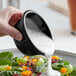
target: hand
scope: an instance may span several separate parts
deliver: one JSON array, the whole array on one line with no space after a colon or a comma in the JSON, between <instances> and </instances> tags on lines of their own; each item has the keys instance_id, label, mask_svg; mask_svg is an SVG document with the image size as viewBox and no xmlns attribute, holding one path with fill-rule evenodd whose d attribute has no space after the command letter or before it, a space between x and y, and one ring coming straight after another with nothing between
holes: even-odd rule
<instances>
[{"instance_id":1,"label":"hand","mask_svg":"<svg viewBox=\"0 0 76 76\"><path fill-rule=\"evenodd\" d=\"M19 20L22 16L23 12L11 6L8 6L8 7L2 10L0 10L0 36L10 35L10 36L19 41L22 40L22 35L18 30L14 28L15 25Z\"/></svg>"}]
</instances>

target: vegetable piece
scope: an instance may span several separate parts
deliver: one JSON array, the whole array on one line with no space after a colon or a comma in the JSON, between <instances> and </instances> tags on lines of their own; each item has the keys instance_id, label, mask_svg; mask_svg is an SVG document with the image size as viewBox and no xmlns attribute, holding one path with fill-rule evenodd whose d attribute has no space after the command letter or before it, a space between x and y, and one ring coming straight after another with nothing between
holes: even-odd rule
<instances>
[{"instance_id":1,"label":"vegetable piece","mask_svg":"<svg viewBox=\"0 0 76 76\"><path fill-rule=\"evenodd\" d=\"M12 62L9 60L0 60L0 66L3 65L12 65Z\"/></svg>"},{"instance_id":2,"label":"vegetable piece","mask_svg":"<svg viewBox=\"0 0 76 76\"><path fill-rule=\"evenodd\" d=\"M12 68L12 66L7 66L6 68L7 70L11 70Z\"/></svg>"},{"instance_id":3,"label":"vegetable piece","mask_svg":"<svg viewBox=\"0 0 76 76\"><path fill-rule=\"evenodd\" d=\"M73 68L71 64L70 65L66 65L63 67L67 68L67 73L71 73L73 70Z\"/></svg>"},{"instance_id":4,"label":"vegetable piece","mask_svg":"<svg viewBox=\"0 0 76 76\"><path fill-rule=\"evenodd\" d=\"M73 67L73 72L68 75L70 76L76 76L76 66Z\"/></svg>"},{"instance_id":5,"label":"vegetable piece","mask_svg":"<svg viewBox=\"0 0 76 76\"><path fill-rule=\"evenodd\" d=\"M28 56L23 57L29 59L29 56Z\"/></svg>"},{"instance_id":6,"label":"vegetable piece","mask_svg":"<svg viewBox=\"0 0 76 76\"><path fill-rule=\"evenodd\" d=\"M4 65L0 66L0 71L6 71L8 69L5 69L9 66L7 65Z\"/></svg>"},{"instance_id":7,"label":"vegetable piece","mask_svg":"<svg viewBox=\"0 0 76 76\"><path fill-rule=\"evenodd\" d=\"M61 74L61 76L68 76L65 74Z\"/></svg>"},{"instance_id":8,"label":"vegetable piece","mask_svg":"<svg viewBox=\"0 0 76 76\"><path fill-rule=\"evenodd\" d=\"M35 72L34 74L33 72L32 76L36 76Z\"/></svg>"},{"instance_id":9,"label":"vegetable piece","mask_svg":"<svg viewBox=\"0 0 76 76\"><path fill-rule=\"evenodd\" d=\"M69 62L64 60L63 63L64 61L64 65L69 65L70 63Z\"/></svg>"},{"instance_id":10,"label":"vegetable piece","mask_svg":"<svg viewBox=\"0 0 76 76\"><path fill-rule=\"evenodd\" d=\"M36 67L35 71L38 73L39 72L43 72L47 69L46 66L47 68L47 63L45 63L41 65Z\"/></svg>"},{"instance_id":11,"label":"vegetable piece","mask_svg":"<svg viewBox=\"0 0 76 76\"><path fill-rule=\"evenodd\" d=\"M36 66L40 66L40 65L44 64L44 60L41 58L37 61Z\"/></svg>"},{"instance_id":12,"label":"vegetable piece","mask_svg":"<svg viewBox=\"0 0 76 76\"><path fill-rule=\"evenodd\" d=\"M30 76L32 73L32 71L28 70L26 71L21 72L21 75L28 76Z\"/></svg>"},{"instance_id":13,"label":"vegetable piece","mask_svg":"<svg viewBox=\"0 0 76 76\"><path fill-rule=\"evenodd\" d=\"M67 76L69 76L69 73L67 73Z\"/></svg>"},{"instance_id":14,"label":"vegetable piece","mask_svg":"<svg viewBox=\"0 0 76 76\"><path fill-rule=\"evenodd\" d=\"M22 66L23 71L24 70L27 70L27 66Z\"/></svg>"},{"instance_id":15,"label":"vegetable piece","mask_svg":"<svg viewBox=\"0 0 76 76\"><path fill-rule=\"evenodd\" d=\"M52 56L52 59L59 60L57 59L61 59L57 56Z\"/></svg>"},{"instance_id":16,"label":"vegetable piece","mask_svg":"<svg viewBox=\"0 0 76 76\"><path fill-rule=\"evenodd\" d=\"M12 71L16 71L20 72L24 70L22 68L17 66L13 66L12 69Z\"/></svg>"},{"instance_id":17,"label":"vegetable piece","mask_svg":"<svg viewBox=\"0 0 76 76\"><path fill-rule=\"evenodd\" d=\"M48 68L44 67L46 68L43 68L41 72L43 72Z\"/></svg>"},{"instance_id":18,"label":"vegetable piece","mask_svg":"<svg viewBox=\"0 0 76 76\"><path fill-rule=\"evenodd\" d=\"M31 60L35 63L37 63L37 59L33 59Z\"/></svg>"},{"instance_id":19,"label":"vegetable piece","mask_svg":"<svg viewBox=\"0 0 76 76\"><path fill-rule=\"evenodd\" d=\"M12 65L12 62L11 62L13 55L11 52L4 52L0 53L0 65Z\"/></svg>"},{"instance_id":20,"label":"vegetable piece","mask_svg":"<svg viewBox=\"0 0 76 76\"><path fill-rule=\"evenodd\" d=\"M27 73L25 72L21 72L21 75L23 75L27 76Z\"/></svg>"},{"instance_id":21,"label":"vegetable piece","mask_svg":"<svg viewBox=\"0 0 76 76\"><path fill-rule=\"evenodd\" d=\"M64 74L68 73L67 72L67 68L63 68L65 67L61 68L60 72Z\"/></svg>"},{"instance_id":22,"label":"vegetable piece","mask_svg":"<svg viewBox=\"0 0 76 76\"><path fill-rule=\"evenodd\" d=\"M60 61L58 60L52 59L52 65L54 63L58 63Z\"/></svg>"},{"instance_id":23,"label":"vegetable piece","mask_svg":"<svg viewBox=\"0 0 76 76\"><path fill-rule=\"evenodd\" d=\"M58 70L59 72L59 65L58 67L59 63L53 63L52 66L53 70Z\"/></svg>"},{"instance_id":24,"label":"vegetable piece","mask_svg":"<svg viewBox=\"0 0 76 76\"><path fill-rule=\"evenodd\" d=\"M16 71L2 71L1 73L0 71L0 76L13 76L14 74L18 74L20 76L20 72Z\"/></svg>"},{"instance_id":25,"label":"vegetable piece","mask_svg":"<svg viewBox=\"0 0 76 76\"><path fill-rule=\"evenodd\" d=\"M11 60L13 56L14 55L10 52L3 52L1 53L0 54L0 60Z\"/></svg>"},{"instance_id":26,"label":"vegetable piece","mask_svg":"<svg viewBox=\"0 0 76 76\"><path fill-rule=\"evenodd\" d=\"M17 59L17 62L21 64L24 63L26 63L26 60L22 58L21 59Z\"/></svg>"},{"instance_id":27,"label":"vegetable piece","mask_svg":"<svg viewBox=\"0 0 76 76\"><path fill-rule=\"evenodd\" d=\"M12 66L18 66L19 64L17 61L17 59L19 58L16 57L12 58Z\"/></svg>"},{"instance_id":28,"label":"vegetable piece","mask_svg":"<svg viewBox=\"0 0 76 76\"><path fill-rule=\"evenodd\" d=\"M29 73L27 74L30 75L32 74L32 72L33 71L29 70L25 72Z\"/></svg>"}]
</instances>

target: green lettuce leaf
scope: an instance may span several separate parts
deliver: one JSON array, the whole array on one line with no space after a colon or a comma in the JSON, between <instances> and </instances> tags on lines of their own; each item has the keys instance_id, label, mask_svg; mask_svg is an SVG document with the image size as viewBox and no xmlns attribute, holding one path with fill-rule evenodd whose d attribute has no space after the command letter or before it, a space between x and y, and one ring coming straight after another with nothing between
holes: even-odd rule
<instances>
[{"instance_id":1,"label":"green lettuce leaf","mask_svg":"<svg viewBox=\"0 0 76 76\"><path fill-rule=\"evenodd\" d=\"M68 76L76 76L76 66L74 67L73 68L73 72L69 74L71 75Z\"/></svg>"},{"instance_id":2,"label":"green lettuce leaf","mask_svg":"<svg viewBox=\"0 0 76 76\"><path fill-rule=\"evenodd\" d=\"M3 52L1 53L0 54L0 60L11 60L13 56L14 55L10 52Z\"/></svg>"},{"instance_id":3,"label":"green lettuce leaf","mask_svg":"<svg viewBox=\"0 0 76 76\"><path fill-rule=\"evenodd\" d=\"M12 62L8 60L0 60L0 66L3 65L12 65Z\"/></svg>"}]
</instances>

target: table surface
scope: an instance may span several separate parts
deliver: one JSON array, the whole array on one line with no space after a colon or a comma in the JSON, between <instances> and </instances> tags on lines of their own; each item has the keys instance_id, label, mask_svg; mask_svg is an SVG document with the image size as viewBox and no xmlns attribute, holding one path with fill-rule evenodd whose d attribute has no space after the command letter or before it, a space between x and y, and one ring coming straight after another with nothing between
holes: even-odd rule
<instances>
[{"instance_id":1,"label":"table surface","mask_svg":"<svg viewBox=\"0 0 76 76\"><path fill-rule=\"evenodd\" d=\"M74 51L75 53L76 49L76 36L71 35L70 31L71 32L69 20L69 17L68 16L64 16L64 15L60 13L55 11L55 10L50 9L49 5L48 7L48 2L44 1L36 0L20 0L20 9L24 10L28 10L29 9L34 10L38 13L44 18L48 25L52 33L53 39L56 49L59 49L69 51ZM4 36L6 37L0 37L0 50L4 49L15 48L17 47L15 45L12 38L8 36Z\"/></svg>"}]
</instances>

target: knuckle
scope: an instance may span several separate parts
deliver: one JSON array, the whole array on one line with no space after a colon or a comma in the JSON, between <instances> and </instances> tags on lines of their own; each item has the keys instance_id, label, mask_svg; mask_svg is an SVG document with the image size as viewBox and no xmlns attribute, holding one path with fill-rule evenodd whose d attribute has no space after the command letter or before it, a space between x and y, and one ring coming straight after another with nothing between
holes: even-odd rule
<instances>
[{"instance_id":1,"label":"knuckle","mask_svg":"<svg viewBox=\"0 0 76 76\"><path fill-rule=\"evenodd\" d=\"M12 6L8 6L7 9L11 10L13 7Z\"/></svg>"},{"instance_id":2,"label":"knuckle","mask_svg":"<svg viewBox=\"0 0 76 76\"><path fill-rule=\"evenodd\" d=\"M11 12L15 9L13 8L15 7L9 6L4 10L6 10L10 12Z\"/></svg>"},{"instance_id":3,"label":"knuckle","mask_svg":"<svg viewBox=\"0 0 76 76\"><path fill-rule=\"evenodd\" d=\"M11 6L8 6L5 10L8 14L9 18L10 17L14 14L15 8Z\"/></svg>"}]
</instances>

